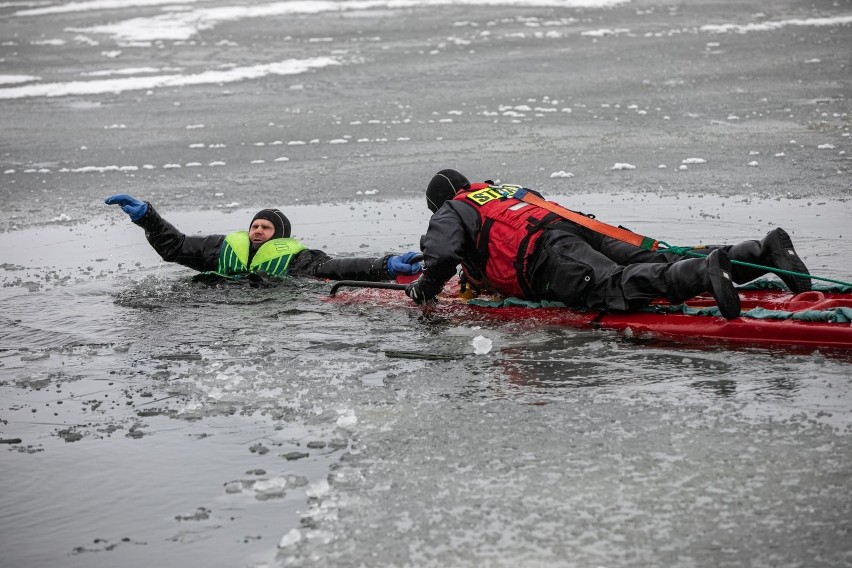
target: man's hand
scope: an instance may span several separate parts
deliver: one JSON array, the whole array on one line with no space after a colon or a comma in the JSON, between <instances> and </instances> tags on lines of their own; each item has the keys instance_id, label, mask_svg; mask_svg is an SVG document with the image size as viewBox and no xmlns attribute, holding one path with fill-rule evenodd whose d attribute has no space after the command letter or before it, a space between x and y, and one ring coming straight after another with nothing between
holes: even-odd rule
<instances>
[{"instance_id":1,"label":"man's hand","mask_svg":"<svg viewBox=\"0 0 852 568\"><path fill-rule=\"evenodd\" d=\"M144 217L148 210L148 203L136 199L126 194L119 194L104 198L104 203L109 205L116 204L120 206L125 213L129 215L130 219L135 222Z\"/></svg>"},{"instance_id":2,"label":"man's hand","mask_svg":"<svg viewBox=\"0 0 852 568\"><path fill-rule=\"evenodd\" d=\"M422 259L422 254L417 252L407 252L401 255L389 257L386 264L386 268L391 278L395 278L398 274L411 275L421 272L423 268L421 263Z\"/></svg>"},{"instance_id":3,"label":"man's hand","mask_svg":"<svg viewBox=\"0 0 852 568\"><path fill-rule=\"evenodd\" d=\"M418 304L435 303L437 294L430 291L427 286L424 285L421 278L407 285L405 291L406 295Z\"/></svg>"}]
</instances>

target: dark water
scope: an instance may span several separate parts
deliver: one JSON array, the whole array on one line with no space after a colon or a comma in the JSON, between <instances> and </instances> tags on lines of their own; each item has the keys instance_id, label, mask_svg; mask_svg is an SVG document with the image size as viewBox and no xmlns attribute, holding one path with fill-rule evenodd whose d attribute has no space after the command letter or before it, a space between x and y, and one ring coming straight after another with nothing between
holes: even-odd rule
<instances>
[{"instance_id":1,"label":"dark water","mask_svg":"<svg viewBox=\"0 0 852 568\"><path fill-rule=\"evenodd\" d=\"M334 255L374 256L415 248L428 219L420 191L434 170L454 165L472 176L529 184L571 206L674 244L737 242L783 225L813 272L851 281L849 150L848 24L817 25L807 19L852 16L850 3L756 2L741 6L634 1L608 8L529 6L415 6L220 20L185 39L128 40L90 28L140 18L198 16L210 23L208 8L233 6L237 13L265 3L213 1L171 8L125 6L26 16L17 11L54 4L0 5L0 76L36 75L26 85L174 73L184 77L294 58L337 56L342 64L295 75L61 96L3 96L0 126L0 458L6 489L0 495L0 566L177 566L846 566L852 562L852 392L849 358L822 353L649 343L610 333L470 317L441 309L427 315L401 297L391 305L327 300L330 283L296 279L271 288L209 287L189 283L190 271L162 263L123 213L100 202L109 193L126 192L148 200L190 235L242 229L255 210L272 204L286 209L297 237ZM787 22L776 30L718 34L700 30L703 24Z\"/></svg>"}]
</instances>

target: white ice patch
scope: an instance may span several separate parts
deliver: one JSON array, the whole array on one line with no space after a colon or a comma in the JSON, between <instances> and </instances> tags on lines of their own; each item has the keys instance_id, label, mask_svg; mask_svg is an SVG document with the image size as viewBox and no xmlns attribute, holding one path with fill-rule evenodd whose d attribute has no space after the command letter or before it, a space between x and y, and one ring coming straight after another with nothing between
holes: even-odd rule
<instances>
[{"instance_id":1,"label":"white ice patch","mask_svg":"<svg viewBox=\"0 0 852 568\"><path fill-rule=\"evenodd\" d=\"M35 81L39 81L41 78L36 76L18 75L0 75L0 85L13 84L23 83Z\"/></svg>"},{"instance_id":2,"label":"white ice patch","mask_svg":"<svg viewBox=\"0 0 852 568\"><path fill-rule=\"evenodd\" d=\"M278 544L278 548L286 548L295 544L302 540L302 536L301 531L297 528L292 528L289 532L282 536Z\"/></svg>"},{"instance_id":3,"label":"white ice patch","mask_svg":"<svg viewBox=\"0 0 852 568\"><path fill-rule=\"evenodd\" d=\"M591 30L581 32L580 36L593 37L597 37L614 36L631 32L629 29L617 28L618 29L604 28L603 29Z\"/></svg>"},{"instance_id":4,"label":"white ice patch","mask_svg":"<svg viewBox=\"0 0 852 568\"><path fill-rule=\"evenodd\" d=\"M330 485L326 479L321 479L316 482L311 484L305 491L306 497L318 499L322 497L329 493L330 489Z\"/></svg>"},{"instance_id":5,"label":"white ice patch","mask_svg":"<svg viewBox=\"0 0 852 568\"><path fill-rule=\"evenodd\" d=\"M755 31L769 31L781 29L790 26L833 26L844 25L852 23L852 16L838 16L834 17L799 19L793 19L770 22L766 22L743 24L732 24L704 25L699 28L700 31L714 33L727 33L731 32L744 33Z\"/></svg>"},{"instance_id":6,"label":"white ice patch","mask_svg":"<svg viewBox=\"0 0 852 568\"><path fill-rule=\"evenodd\" d=\"M338 418L336 422L337 426L344 429L350 429L356 425L358 421L357 417L353 410L348 410L341 414Z\"/></svg>"},{"instance_id":7,"label":"white ice patch","mask_svg":"<svg viewBox=\"0 0 852 568\"><path fill-rule=\"evenodd\" d=\"M684 164L702 164L706 163L706 160L701 158L689 158L682 160L683 165Z\"/></svg>"},{"instance_id":8,"label":"white ice patch","mask_svg":"<svg viewBox=\"0 0 852 568\"><path fill-rule=\"evenodd\" d=\"M137 7L143 7L176 4L175 0L90 0L92 1L72 2L62 5L34 8L18 11L13 15L20 16L33 16L98 10L125 9ZM203 0L180 0L180 4L187 4Z\"/></svg>"},{"instance_id":9,"label":"white ice patch","mask_svg":"<svg viewBox=\"0 0 852 568\"><path fill-rule=\"evenodd\" d=\"M489 353L491 351L493 344L492 340L481 335L474 337L470 342L474 349L474 354L480 355Z\"/></svg>"},{"instance_id":10,"label":"white ice patch","mask_svg":"<svg viewBox=\"0 0 852 568\"><path fill-rule=\"evenodd\" d=\"M557 171L550 174L550 178L570 178L575 177L573 173L562 170L558 171Z\"/></svg>"},{"instance_id":11,"label":"white ice patch","mask_svg":"<svg viewBox=\"0 0 852 568\"><path fill-rule=\"evenodd\" d=\"M141 77L107 79L91 81L78 81L30 85L0 89L0 99L16 99L30 97L53 97L73 95L90 95L166 87L177 87L208 84L222 84L256 79L271 75L290 75L302 73L312 69L341 64L337 59L326 57L318 57L301 60L291 59L275 63L241 67L218 71L208 71L187 75L165 75Z\"/></svg>"},{"instance_id":12,"label":"white ice patch","mask_svg":"<svg viewBox=\"0 0 852 568\"><path fill-rule=\"evenodd\" d=\"M171 12L151 17L140 17L114 23L84 28L68 28L69 31L111 35L115 40L129 42L164 40L187 40L202 31L211 29L221 23L253 18L267 18L292 15L313 15L334 12L342 13L369 10L404 10L455 5L480 6L507 6L551 8L603 8L625 3L630 0L367 0L346 0L342 1L319 0L311 2L275 2L267 4L243 6L226 6L196 9L184 12ZM34 10L17 12L17 15L34 15ZM138 3L144 0L131 0ZM149 0L156 3L160 0Z\"/></svg>"},{"instance_id":13,"label":"white ice patch","mask_svg":"<svg viewBox=\"0 0 852 568\"><path fill-rule=\"evenodd\" d=\"M612 170L631 170L636 169L636 166L628 163L615 163L613 167L609 169Z\"/></svg>"}]
</instances>

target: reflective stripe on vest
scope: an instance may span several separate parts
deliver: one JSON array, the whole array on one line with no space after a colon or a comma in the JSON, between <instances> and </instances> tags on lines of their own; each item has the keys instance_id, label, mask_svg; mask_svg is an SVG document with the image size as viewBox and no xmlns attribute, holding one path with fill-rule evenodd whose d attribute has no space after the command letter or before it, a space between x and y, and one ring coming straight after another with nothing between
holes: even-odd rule
<instances>
[{"instance_id":1,"label":"reflective stripe on vest","mask_svg":"<svg viewBox=\"0 0 852 568\"><path fill-rule=\"evenodd\" d=\"M263 272L273 276L285 276L293 256L307 248L296 239L288 238L282 238L272 239L262 244L252 258L251 265L247 266L251 243L247 231L238 231L227 235L220 249L217 273L224 276L243 274L250 272Z\"/></svg>"},{"instance_id":2,"label":"reflective stripe on vest","mask_svg":"<svg viewBox=\"0 0 852 568\"><path fill-rule=\"evenodd\" d=\"M505 295L523 298L533 296L527 276L530 256L535 248L535 244L542 234L542 227L559 220L558 216L539 207L517 200L511 196L521 187L512 185L493 186L485 183L471 184L470 190L457 194L454 199L474 205L481 217L481 227L476 244L478 258L472 263L462 263L467 278L475 285L486 287Z\"/></svg>"}]
</instances>

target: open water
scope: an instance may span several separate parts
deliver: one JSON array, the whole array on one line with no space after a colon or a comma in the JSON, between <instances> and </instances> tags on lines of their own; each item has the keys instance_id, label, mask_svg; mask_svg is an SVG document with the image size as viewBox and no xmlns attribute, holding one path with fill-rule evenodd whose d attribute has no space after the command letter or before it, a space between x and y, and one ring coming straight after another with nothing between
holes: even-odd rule
<instances>
[{"instance_id":1,"label":"open water","mask_svg":"<svg viewBox=\"0 0 852 568\"><path fill-rule=\"evenodd\" d=\"M189 283L191 271L161 262L121 210L101 204L104 196L123 191L147 200L189 235L241 230L260 207L281 206L293 222L294 236L333 255L374 256L416 248L429 217L421 193L432 172L452 166L471 176L529 185L572 207L674 244L737 242L785 226L813 273L851 281L849 138L850 2L535 2L136 2L7 2L0 4L0 463L0 567L287 566L846 566L852 563L852 365L843 354L652 343L607 332L551 328L529 321L461 320L448 311L425 313L402 297L391 306L328 301L329 282L294 279L274 288L210 287ZM487 353L476 352L479 335L492 342Z\"/></svg>"}]
</instances>

